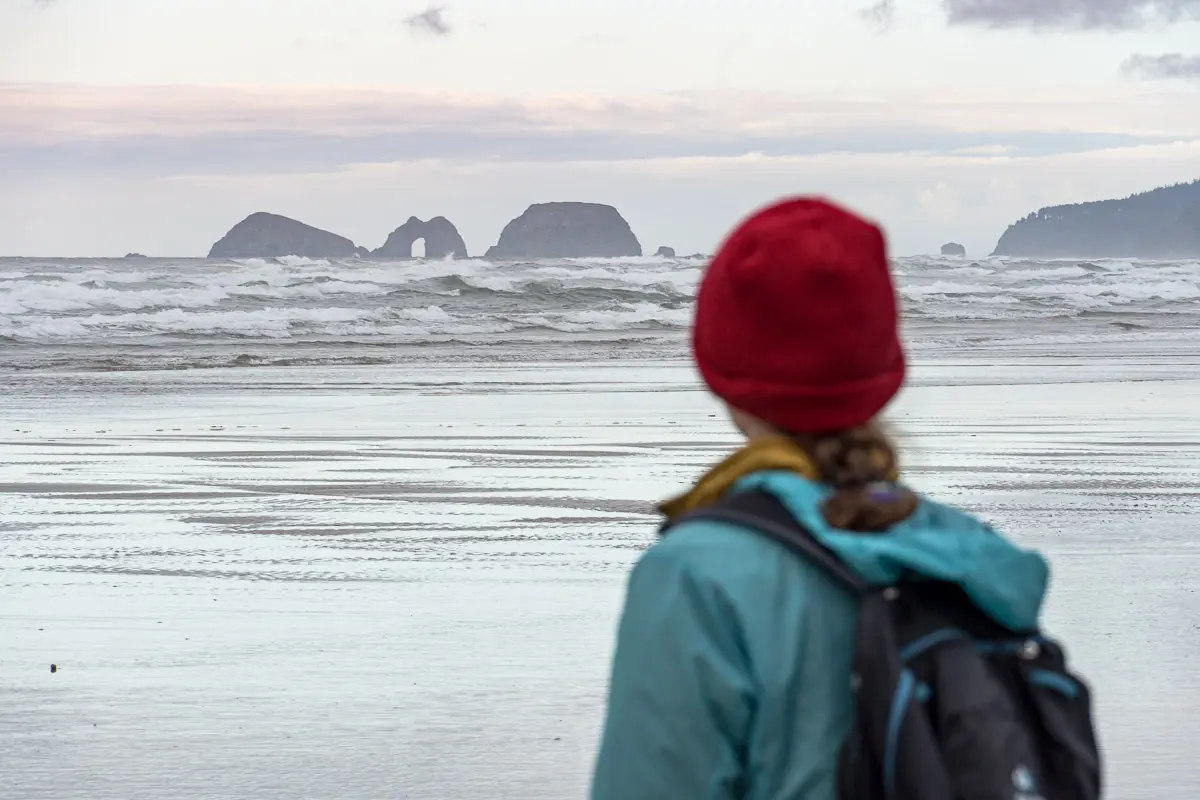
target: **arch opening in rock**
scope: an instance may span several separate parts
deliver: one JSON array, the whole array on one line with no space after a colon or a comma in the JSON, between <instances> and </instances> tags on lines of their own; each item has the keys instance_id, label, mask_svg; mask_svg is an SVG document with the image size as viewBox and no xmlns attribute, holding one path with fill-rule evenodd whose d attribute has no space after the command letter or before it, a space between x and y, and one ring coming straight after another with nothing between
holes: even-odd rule
<instances>
[{"instance_id":1,"label":"arch opening in rock","mask_svg":"<svg viewBox=\"0 0 1200 800\"><path fill-rule=\"evenodd\" d=\"M443 259L448 258L462 259L468 257L465 243L455 227L447 218L439 216L426 221L411 216L406 222L391 233L384 244L371 254L376 257L409 259L414 258Z\"/></svg>"}]
</instances>

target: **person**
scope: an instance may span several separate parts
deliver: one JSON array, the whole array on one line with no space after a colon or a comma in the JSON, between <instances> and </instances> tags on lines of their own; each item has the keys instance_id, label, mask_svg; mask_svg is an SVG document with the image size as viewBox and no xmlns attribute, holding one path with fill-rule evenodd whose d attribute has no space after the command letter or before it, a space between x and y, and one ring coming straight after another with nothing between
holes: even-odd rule
<instances>
[{"instance_id":1,"label":"person","mask_svg":"<svg viewBox=\"0 0 1200 800\"><path fill-rule=\"evenodd\" d=\"M1041 555L1018 547L972 515L913 493L901 483L898 453L879 416L903 385L907 364L898 331L897 300L880 227L821 198L792 197L763 208L744 221L724 241L705 272L696 302L691 349L705 384L724 404L746 444L703 475L689 491L659 507L669 523L745 490L767 492L856 575L870 584L888 585L910 570L959 585L994 621L1015 630L1036 628L1049 571ZM852 683L858 598L817 564L773 539L728 522L687 518L643 552L629 575L612 664L606 718L591 783L592 800L835 800L839 751L855 722Z\"/></svg>"}]
</instances>

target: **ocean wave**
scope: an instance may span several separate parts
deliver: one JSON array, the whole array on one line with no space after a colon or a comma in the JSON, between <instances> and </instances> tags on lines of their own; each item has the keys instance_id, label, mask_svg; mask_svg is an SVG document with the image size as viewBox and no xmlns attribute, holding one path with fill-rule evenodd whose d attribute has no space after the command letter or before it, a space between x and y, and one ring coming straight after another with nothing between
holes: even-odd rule
<instances>
[{"instance_id":1,"label":"ocean wave","mask_svg":"<svg viewBox=\"0 0 1200 800\"><path fill-rule=\"evenodd\" d=\"M127 341L158 337L225 339L310 339L383 338L404 341L525 331L566 332L616 332L643 329L684 329L691 318L690 307L666 307L651 303L614 303L605 308L552 313L498 312L487 317L454 315L437 305L409 308L355 308L339 306L312 308L278 306L249 310L197 311L178 308L122 314L93 314L85 316L24 316L6 321L0 318L0 336L18 342Z\"/></svg>"},{"instance_id":2,"label":"ocean wave","mask_svg":"<svg viewBox=\"0 0 1200 800\"><path fill-rule=\"evenodd\" d=\"M583 259L500 264L481 260L409 261L331 260L293 257L212 262L144 260L134 264L0 260L0 338L25 344L143 342L148 340L385 341L402 344L445 341L458 337L593 333L609 337L685 331L691 320L692 301L705 265L700 258ZM1119 259L1091 262L988 258L963 264L963 259L905 258L895 261L898 289L906 317L922 323L1066 320L1100 314L1118 315L1145 326L1144 317L1200 314L1200 262L1134 262Z\"/></svg>"}]
</instances>

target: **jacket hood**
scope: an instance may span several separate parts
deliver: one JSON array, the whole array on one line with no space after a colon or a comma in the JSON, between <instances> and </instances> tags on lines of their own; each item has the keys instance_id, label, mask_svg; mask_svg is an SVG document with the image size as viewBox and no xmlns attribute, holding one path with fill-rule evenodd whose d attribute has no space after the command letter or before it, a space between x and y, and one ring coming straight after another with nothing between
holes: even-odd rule
<instances>
[{"instance_id":1,"label":"jacket hood","mask_svg":"<svg viewBox=\"0 0 1200 800\"><path fill-rule=\"evenodd\" d=\"M898 580L905 571L959 585L976 606L999 624L1011 630L1028 630L1036 627L1049 580L1049 568L1044 558L1035 551L1023 550L989 526L969 514L923 498L912 516L882 534L863 534L839 530L827 524L819 507L832 490L789 471L764 471L745 476L735 483L735 490L759 489L771 493L823 544L837 554L849 568L870 585L888 585Z\"/></svg>"}]
</instances>

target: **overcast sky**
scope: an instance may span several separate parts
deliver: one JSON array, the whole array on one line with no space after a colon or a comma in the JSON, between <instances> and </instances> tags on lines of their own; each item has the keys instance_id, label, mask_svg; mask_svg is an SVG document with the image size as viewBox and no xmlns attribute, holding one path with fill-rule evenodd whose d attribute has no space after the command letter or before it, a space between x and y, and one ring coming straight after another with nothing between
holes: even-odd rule
<instances>
[{"instance_id":1,"label":"overcast sky","mask_svg":"<svg viewBox=\"0 0 1200 800\"><path fill-rule=\"evenodd\" d=\"M234 223L257 209L282 213L375 247L409 216L445 215L457 224L475 255L494 243L503 225L533 201L577 200L611 203L620 209L648 250L667 243L682 251L709 251L741 214L783 193L825 193L885 222L896 254L931 252L950 239L984 255L1011 221L1043 205L1103 198L1200 177L1200 0L703 0L448 0L442 5L390 0L0 0L0 253L12 255L200 255Z\"/></svg>"}]
</instances>

